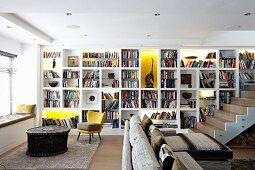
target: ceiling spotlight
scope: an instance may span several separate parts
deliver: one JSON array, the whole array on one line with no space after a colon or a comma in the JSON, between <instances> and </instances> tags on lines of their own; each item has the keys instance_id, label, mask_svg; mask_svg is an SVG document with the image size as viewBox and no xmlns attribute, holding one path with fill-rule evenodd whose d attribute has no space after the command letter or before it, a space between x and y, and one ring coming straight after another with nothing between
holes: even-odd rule
<instances>
[{"instance_id":1,"label":"ceiling spotlight","mask_svg":"<svg viewBox=\"0 0 255 170\"><path fill-rule=\"evenodd\" d=\"M10 29L14 27L11 26L6 26L6 28Z\"/></svg>"},{"instance_id":2,"label":"ceiling spotlight","mask_svg":"<svg viewBox=\"0 0 255 170\"><path fill-rule=\"evenodd\" d=\"M87 37L89 35L86 34L83 36Z\"/></svg>"},{"instance_id":3,"label":"ceiling spotlight","mask_svg":"<svg viewBox=\"0 0 255 170\"><path fill-rule=\"evenodd\" d=\"M155 13L154 16L160 16L160 13Z\"/></svg>"},{"instance_id":4,"label":"ceiling spotlight","mask_svg":"<svg viewBox=\"0 0 255 170\"><path fill-rule=\"evenodd\" d=\"M148 33L147 37L151 37L150 33L149 35Z\"/></svg>"},{"instance_id":5,"label":"ceiling spotlight","mask_svg":"<svg viewBox=\"0 0 255 170\"><path fill-rule=\"evenodd\" d=\"M245 13L244 16L250 16L252 14L250 13Z\"/></svg>"},{"instance_id":6,"label":"ceiling spotlight","mask_svg":"<svg viewBox=\"0 0 255 170\"><path fill-rule=\"evenodd\" d=\"M81 27L77 25L68 25L67 28L72 29L79 29Z\"/></svg>"},{"instance_id":7,"label":"ceiling spotlight","mask_svg":"<svg viewBox=\"0 0 255 170\"><path fill-rule=\"evenodd\" d=\"M67 16L71 16L73 14L71 13L66 13Z\"/></svg>"}]
</instances>

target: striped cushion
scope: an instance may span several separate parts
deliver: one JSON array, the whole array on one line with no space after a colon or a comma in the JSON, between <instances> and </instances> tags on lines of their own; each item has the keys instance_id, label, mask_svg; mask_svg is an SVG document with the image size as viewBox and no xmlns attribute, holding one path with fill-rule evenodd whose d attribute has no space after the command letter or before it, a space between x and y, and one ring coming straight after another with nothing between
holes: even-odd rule
<instances>
[{"instance_id":1,"label":"striped cushion","mask_svg":"<svg viewBox=\"0 0 255 170\"><path fill-rule=\"evenodd\" d=\"M132 153L132 157L133 169L136 170L159 170L161 169L159 163L156 158L156 156L152 148L147 139L142 138L138 138L134 145L133 144Z\"/></svg>"}]
</instances>

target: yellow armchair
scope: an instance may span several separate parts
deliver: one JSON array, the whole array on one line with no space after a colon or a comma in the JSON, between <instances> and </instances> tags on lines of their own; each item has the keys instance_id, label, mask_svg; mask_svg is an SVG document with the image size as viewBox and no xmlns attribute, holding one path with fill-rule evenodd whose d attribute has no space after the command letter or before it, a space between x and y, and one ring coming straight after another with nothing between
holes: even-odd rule
<instances>
[{"instance_id":1,"label":"yellow armchair","mask_svg":"<svg viewBox=\"0 0 255 170\"><path fill-rule=\"evenodd\" d=\"M91 135L92 137L94 133L98 133L100 140L101 140L100 132L101 132L103 124L105 120L106 116L106 112L100 113L102 112L88 111L87 116L87 122L78 123L77 127L78 135L77 140L78 142L81 133L89 134L90 135L89 142L90 145L91 141Z\"/></svg>"}]
</instances>

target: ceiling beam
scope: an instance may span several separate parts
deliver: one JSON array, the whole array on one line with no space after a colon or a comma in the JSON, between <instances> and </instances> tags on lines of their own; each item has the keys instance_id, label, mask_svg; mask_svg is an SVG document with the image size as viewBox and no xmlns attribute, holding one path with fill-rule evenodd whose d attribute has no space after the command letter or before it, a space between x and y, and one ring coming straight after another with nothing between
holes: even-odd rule
<instances>
[{"instance_id":1,"label":"ceiling beam","mask_svg":"<svg viewBox=\"0 0 255 170\"><path fill-rule=\"evenodd\" d=\"M43 40L46 43L52 43L53 39L53 38L43 32L26 21L25 21L13 13L0 13L0 16L12 23L18 26L28 32L35 36L39 39Z\"/></svg>"}]
</instances>

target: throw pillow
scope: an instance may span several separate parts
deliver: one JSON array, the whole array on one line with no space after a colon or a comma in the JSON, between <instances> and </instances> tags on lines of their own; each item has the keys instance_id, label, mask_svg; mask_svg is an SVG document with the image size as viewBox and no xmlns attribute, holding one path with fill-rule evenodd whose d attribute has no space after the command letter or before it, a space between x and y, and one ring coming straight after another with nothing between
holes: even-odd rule
<instances>
[{"instance_id":1,"label":"throw pillow","mask_svg":"<svg viewBox=\"0 0 255 170\"><path fill-rule=\"evenodd\" d=\"M166 144L166 142L162 134L158 128L155 128L153 132L152 131L151 141L151 145L154 151L157 158L158 160L159 158L159 153L160 149L163 144Z\"/></svg>"},{"instance_id":2,"label":"throw pillow","mask_svg":"<svg viewBox=\"0 0 255 170\"><path fill-rule=\"evenodd\" d=\"M148 137L151 137L152 135L153 130L156 128L155 125L152 124L149 128L148 135Z\"/></svg>"},{"instance_id":3,"label":"throw pillow","mask_svg":"<svg viewBox=\"0 0 255 170\"><path fill-rule=\"evenodd\" d=\"M35 105L31 105L21 104L17 104L16 109L16 113L32 113L32 111Z\"/></svg>"},{"instance_id":4,"label":"throw pillow","mask_svg":"<svg viewBox=\"0 0 255 170\"><path fill-rule=\"evenodd\" d=\"M148 137L148 133L149 127L153 124L150 118L145 114L142 120L142 127L147 137Z\"/></svg>"},{"instance_id":5,"label":"throw pillow","mask_svg":"<svg viewBox=\"0 0 255 170\"><path fill-rule=\"evenodd\" d=\"M174 159L173 153L171 149L168 145L164 144L163 144L160 149L159 154L159 162L163 170L168 170L172 169L173 164L175 160L175 157Z\"/></svg>"}]
</instances>

